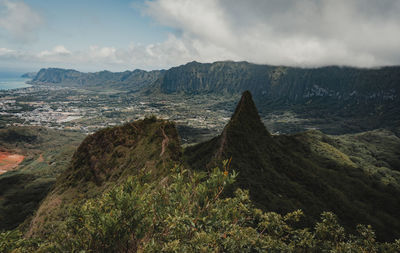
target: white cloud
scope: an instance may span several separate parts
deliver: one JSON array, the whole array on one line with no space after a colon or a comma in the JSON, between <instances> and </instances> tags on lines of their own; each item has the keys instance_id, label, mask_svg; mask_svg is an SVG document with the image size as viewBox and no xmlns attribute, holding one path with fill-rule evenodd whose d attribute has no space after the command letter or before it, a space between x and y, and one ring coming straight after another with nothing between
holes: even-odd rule
<instances>
[{"instance_id":1,"label":"white cloud","mask_svg":"<svg viewBox=\"0 0 400 253\"><path fill-rule=\"evenodd\" d=\"M38 54L38 58L42 58L43 59L56 57L63 56L67 56L71 55L71 52L68 50L62 45L57 45L59 46L55 46L51 51L45 50L41 52Z\"/></svg>"},{"instance_id":2,"label":"white cloud","mask_svg":"<svg viewBox=\"0 0 400 253\"><path fill-rule=\"evenodd\" d=\"M29 6L22 1L0 0L0 28L6 30L12 39L16 41L24 43L35 39L35 31L40 28L44 21L40 15Z\"/></svg>"},{"instance_id":3,"label":"white cloud","mask_svg":"<svg viewBox=\"0 0 400 253\"><path fill-rule=\"evenodd\" d=\"M71 50L62 45L40 52L24 51L0 47L0 66L9 64L13 59L18 64L40 67L65 67L88 71L103 69L118 71L137 68L146 69L154 69L167 68L195 60L202 62L210 62L222 60L244 60L257 63L279 65L302 66L347 65L365 67L387 65L400 65L400 31L400 1L394 0L320 0L203 0L199 1L183 0L154 0L145 2L143 13L150 16L162 25L170 27L177 32L169 34L166 40L160 43L140 44L132 42L125 47L119 48L112 45L95 45L77 50ZM2 0L2 4L25 4L6 0ZM7 15L0 20L9 19Z\"/></svg>"},{"instance_id":4,"label":"white cloud","mask_svg":"<svg viewBox=\"0 0 400 253\"><path fill-rule=\"evenodd\" d=\"M113 47L100 47L95 45L89 47L90 51L89 51L92 58L115 58L116 49Z\"/></svg>"},{"instance_id":5,"label":"white cloud","mask_svg":"<svg viewBox=\"0 0 400 253\"><path fill-rule=\"evenodd\" d=\"M13 59L19 64L23 63L26 66L39 68L44 67L57 67L78 69L84 71L96 71L103 69L118 71L137 68L150 70L163 68L185 63L192 60L194 49L188 49L181 40L171 34L165 42L145 45L132 43L125 48L119 48L104 46L93 45L85 49L73 51L68 49L64 45L59 45L49 50L44 50L38 53L8 49L9 48L0 48L0 66L10 63L9 59Z\"/></svg>"},{"instance_id":6,"label":"white cloud","mask_svg":"<svg viewBox=\"0 0 400 253\"><path fill-rule=\"evenodd\" d=\"M324 1L310 0L253 0L249 1L233 0L204 0L200 1L180 0L155 0L147 2L146 14L151 16L161 24L172 27L181 32L182 37L178 38L184 47L194 49L192 58L207 61L213 61L216 57L220 59L247 60L252 62L282 65L316 66L334 64L344 65L367 66L400 64L400 52L398 48L400 41L400 1L392 0L328 0Z\"/></svg>"},{"instance_id":7,"label":"white cloud","mask_svg":"<svg viewBox=\"0 0 400 253\"><path fill-rule=\"evenodd\" d=\"M10 49L4 48L0 48L0 56L1 56L14 55L12 54L16 51Z\"/></svg>"}]
</instances>

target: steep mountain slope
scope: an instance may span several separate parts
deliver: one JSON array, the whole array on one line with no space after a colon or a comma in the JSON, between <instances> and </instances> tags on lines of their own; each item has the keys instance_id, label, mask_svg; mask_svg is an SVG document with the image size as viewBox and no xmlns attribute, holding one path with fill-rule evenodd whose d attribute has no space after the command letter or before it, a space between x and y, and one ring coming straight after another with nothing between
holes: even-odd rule
<instances>
[{"instance_id":1,"label":"steep mountain slope","mask_svg":"<svg viewBox=\"0 0 400 253\"><path fill-rule=\"evenodd\" d=\"M232 93L242 92L244 90L249 90L253 91L265 89L269 78L268 73L274 69L274 67L263 65L250 64L246 62L219 62L202 64L197 62L190 62L185 65L174 67L168 70L157 80L156 84L163 93L175 93L173 92L194 94L203 92Z\"/></svg>"},{"instance_id":2,"label":"steep mountain slope","mask_svg":"<svg viewBox=\"0 0 400 253\"><path fill-rule=\"evenodd\" d=\"M33 79L37 74L37 72L29 72L22 74L21 77L24 78L28 78Z\"/></svg>"},{"instance_id":3,"label":"steep mountain slope","mask_svg":"<svg viewBox=\"0 0 400 253\"><path fill-rule=\"evenodd\" d=\"M276 99L288 102L304 102L313 97L327 97L342 100L355 99L359 101L368 100L398 100L400 92L400 67L385 67L374 69L365 69L337 66L314 68L302 68L251 64L247 62L226 62L205 63L191 62L168 70L156 81L162 92L167 93L181 92L188 93L215 92L240 93L248 89L256 99Z\"/></svg>"},{"instance_id":4,"label":"steep mountain slope","mask_svg":"<svg viewBox=\"0 0 400 253\"><path fill-rule=\"evenodd\" d=\"M313 152L332 160L340 160L353 166L362 169L368 176L376 179L387 185L389 184L396 188L400 189L400 138L393 133L387 130L380 129L356 134L336 135L326 135L317 130L309 131L303 133L295 134L294 137L300 141L307 144Z\"/></svg>"},{"instance_id":5,"label":"steep mountain slope","mask_svg":"<svg viewBox=\"0 0 400 253\"><path fill-rule=\"evenodd\" d=\"M47 69L41 69L31 81L32 84L48 84L64 86L93 87L103 87L131 90L137 90L147 85L152 83L161 75L163 71L149 71L139 70L120 72L116 72L104 71L92 73L84 73L70 69L49 68Z\"/></svg>"},{"instance_id":6,"label":"steep mountain slope","mask_svg":"<svg viewBox=\"0 0 400 253\"><path fill-rule=\"evenodd\" d=\"M67 166L70 159L74 151L84 137L83 134L76 132L55 130L37 127L11 127L4 129L0 129L0 150L22 155L24 159L15 170L0 175L0 230L14 228L20 224L36 210L39 204L47 194L56 181L56 177L60 175Z\"/></svg>"},{"instance_id":7,"label":"steep mountain slope","mask_svg":"<svg viewBox=\"0 0 400 253\"><path fill-rule=\"evenodd\" d=\"M212 168L222 160L233 158L230 167L240 173L236 182L239 187L250 189L250 197L264 210L275 211L284 213L298 209L304 210L307 216L314 218L305 221L312 224L322 211L333 211L349 229L358 223L371 224L376 228L379 239L392 239L400 236L400 222L398 215L400 208L399 189L389 184L384 184L375 178L369 176L346 155L333 146L326 143L306 141L310 138L305 135L292 135L271 136L261 122L249 91L244 93L230 121L224 129L221 135L207 142L187 148L184 153L187 164L194 169Z\"/></svg>"},{"instance_id":8,"label":"steep mountain slope","mask_svg":"<svg viewBox=\"0 0 400 253\"><path fill-rule=\"evenodd\" d=\"M258 65L245 62L219 62L202 64L195 61L187 64L169 69L156 81L148 91L157 90L164 93L184 93L188 94L211 93L217 93L223 95L236 94L248 89L253 95L256 103L263 113L284 110L293 111L305 118L318 118L322 120L330 121L336 127L323 129L325 132L334 133L358 132L382 127L396 127L400 125L400 67L385 67L374 69L364 69L345 67L299 68L278 66Z\"/></svg>"},{"instance_id":9,"label":"steep mountain slope","mask_svg":"<svg viewBox=\"0 0 400 253\"><path fill-rule=\"evenodd\" d=\"M80 204L88 198L95 197L124 180L127 176L134 175L144 170L151 170L154 177L164 177L174 165L180 163L181 156L180 143L176 129L173 123L153 118L148 118L117 127L104 129L89 136L84 140L76 151L67 170L59 177L54 188L41 204L29 225L28 236L46 234L57 228L58 224L69 215L69 208Z\"/></svg>"}]
</instances>

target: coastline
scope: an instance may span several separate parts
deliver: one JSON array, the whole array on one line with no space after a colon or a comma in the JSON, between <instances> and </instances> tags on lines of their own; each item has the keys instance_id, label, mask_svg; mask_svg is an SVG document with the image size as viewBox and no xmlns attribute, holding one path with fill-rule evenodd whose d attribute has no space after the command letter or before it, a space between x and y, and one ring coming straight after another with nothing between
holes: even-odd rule
<instances>
[{"instance_id":1,"label":"coastline","mask_svg":"<svg viewBox=\"0 0 400 253\"><path fill-rule=\"evenodd\" d=\"M11 90L26 88L31 87L33 85L28 82L31 81L31 78L14 77L12 78L8 77L4 78L0 77L0 91Z\"/></svg>"}]
</instances>

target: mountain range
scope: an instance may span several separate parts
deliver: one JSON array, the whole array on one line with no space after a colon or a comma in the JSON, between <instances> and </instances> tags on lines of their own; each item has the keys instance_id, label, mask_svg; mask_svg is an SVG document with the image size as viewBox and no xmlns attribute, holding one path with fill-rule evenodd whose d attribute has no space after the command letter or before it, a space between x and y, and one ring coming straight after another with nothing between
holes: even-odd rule
<instances>
[{"instance_id":1,"label":"mountain range","mask_svg":"<svg viewBox=\"0 0 400 253\"><path fill-rule=\"evenodd\" d=\"M399 134L400 118L400 67L384 67L372 69L366 69L336 66L315 68L305 68L251 64L247 62L226 62L203 63L193 62L166 70L150 71L137 70L113 73L106 71L94 73L82 73L74 70L54 69L41 69L30 83L85 87L108 88L118 89L122 91L141 91L143 95L154 95L160 92L166 94L218 94L222 96L228 96L241 93L245 90L249 90L253 95L256 104L262 114L287 110L293 111L303 118L322 119L332 122L333 127L321 127L324 132L334 134L341 134L351 132L359 132L383 127L388 128Z\"/></svg>"},{"instance_id":2,"label":"mountain range","mask_svg":"<svg viewBox=\"0 0 400 253\"><path fill-rule=\"evenodd\" d=\"M121 72L116 72L104 71L92 73L85 73L70 69L50 68L42 69L31 79L30 83L38 85L42 84L47 84L67 86L78 87L90 87L95 88L95 87L120 89L131 90L136 90L154 82L163 72L158 70L152 71L137 70ZM28 73L22 76L26 76L30 73Z\"/></svg>"}]
</instances>

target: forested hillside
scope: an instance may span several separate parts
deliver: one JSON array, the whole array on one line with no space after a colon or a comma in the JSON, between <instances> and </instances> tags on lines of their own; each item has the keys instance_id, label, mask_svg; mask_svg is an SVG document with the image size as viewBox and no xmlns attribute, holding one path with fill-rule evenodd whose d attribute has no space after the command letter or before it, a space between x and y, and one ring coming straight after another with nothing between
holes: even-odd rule
<instances>
[{"instance_id":1,"label":"forested hillside","mask_svg":"<svg viewBox=\"0 0 400 253\"><path fill-rule=\"evenodd\" d=\"M190 147L185 150L185 158L190 167L200 170L207 168L211 169L223 160L231 158L231 167L237 170L239 174L237 180L238 187L250 190L250 196L259 207L265 210L283 213L301 209L306 213L309 219L307 224L312 224L322 211L333 211L348 228L354 227L356 223L372 224L377 231L378 236L382 239L392 239L400 236L400 221L397 216L400 211L400 202L399 173L390 169L382 169L379 176L375 168L375 177L362 165L356 165L357 160L350 157L329 143L329 137L322 141L308 133L302 133L294 135L283 135L271 136L261 121L249 92L245 92L230 121L220 135L207 142ZM393 163L398 163L398 158L392 158ZM389 182L385 181L383 177L393 179ZM392 167L398 170L397 164ZM397 138L396 145L400 143Z\"/></svg>"}]
</instances>

